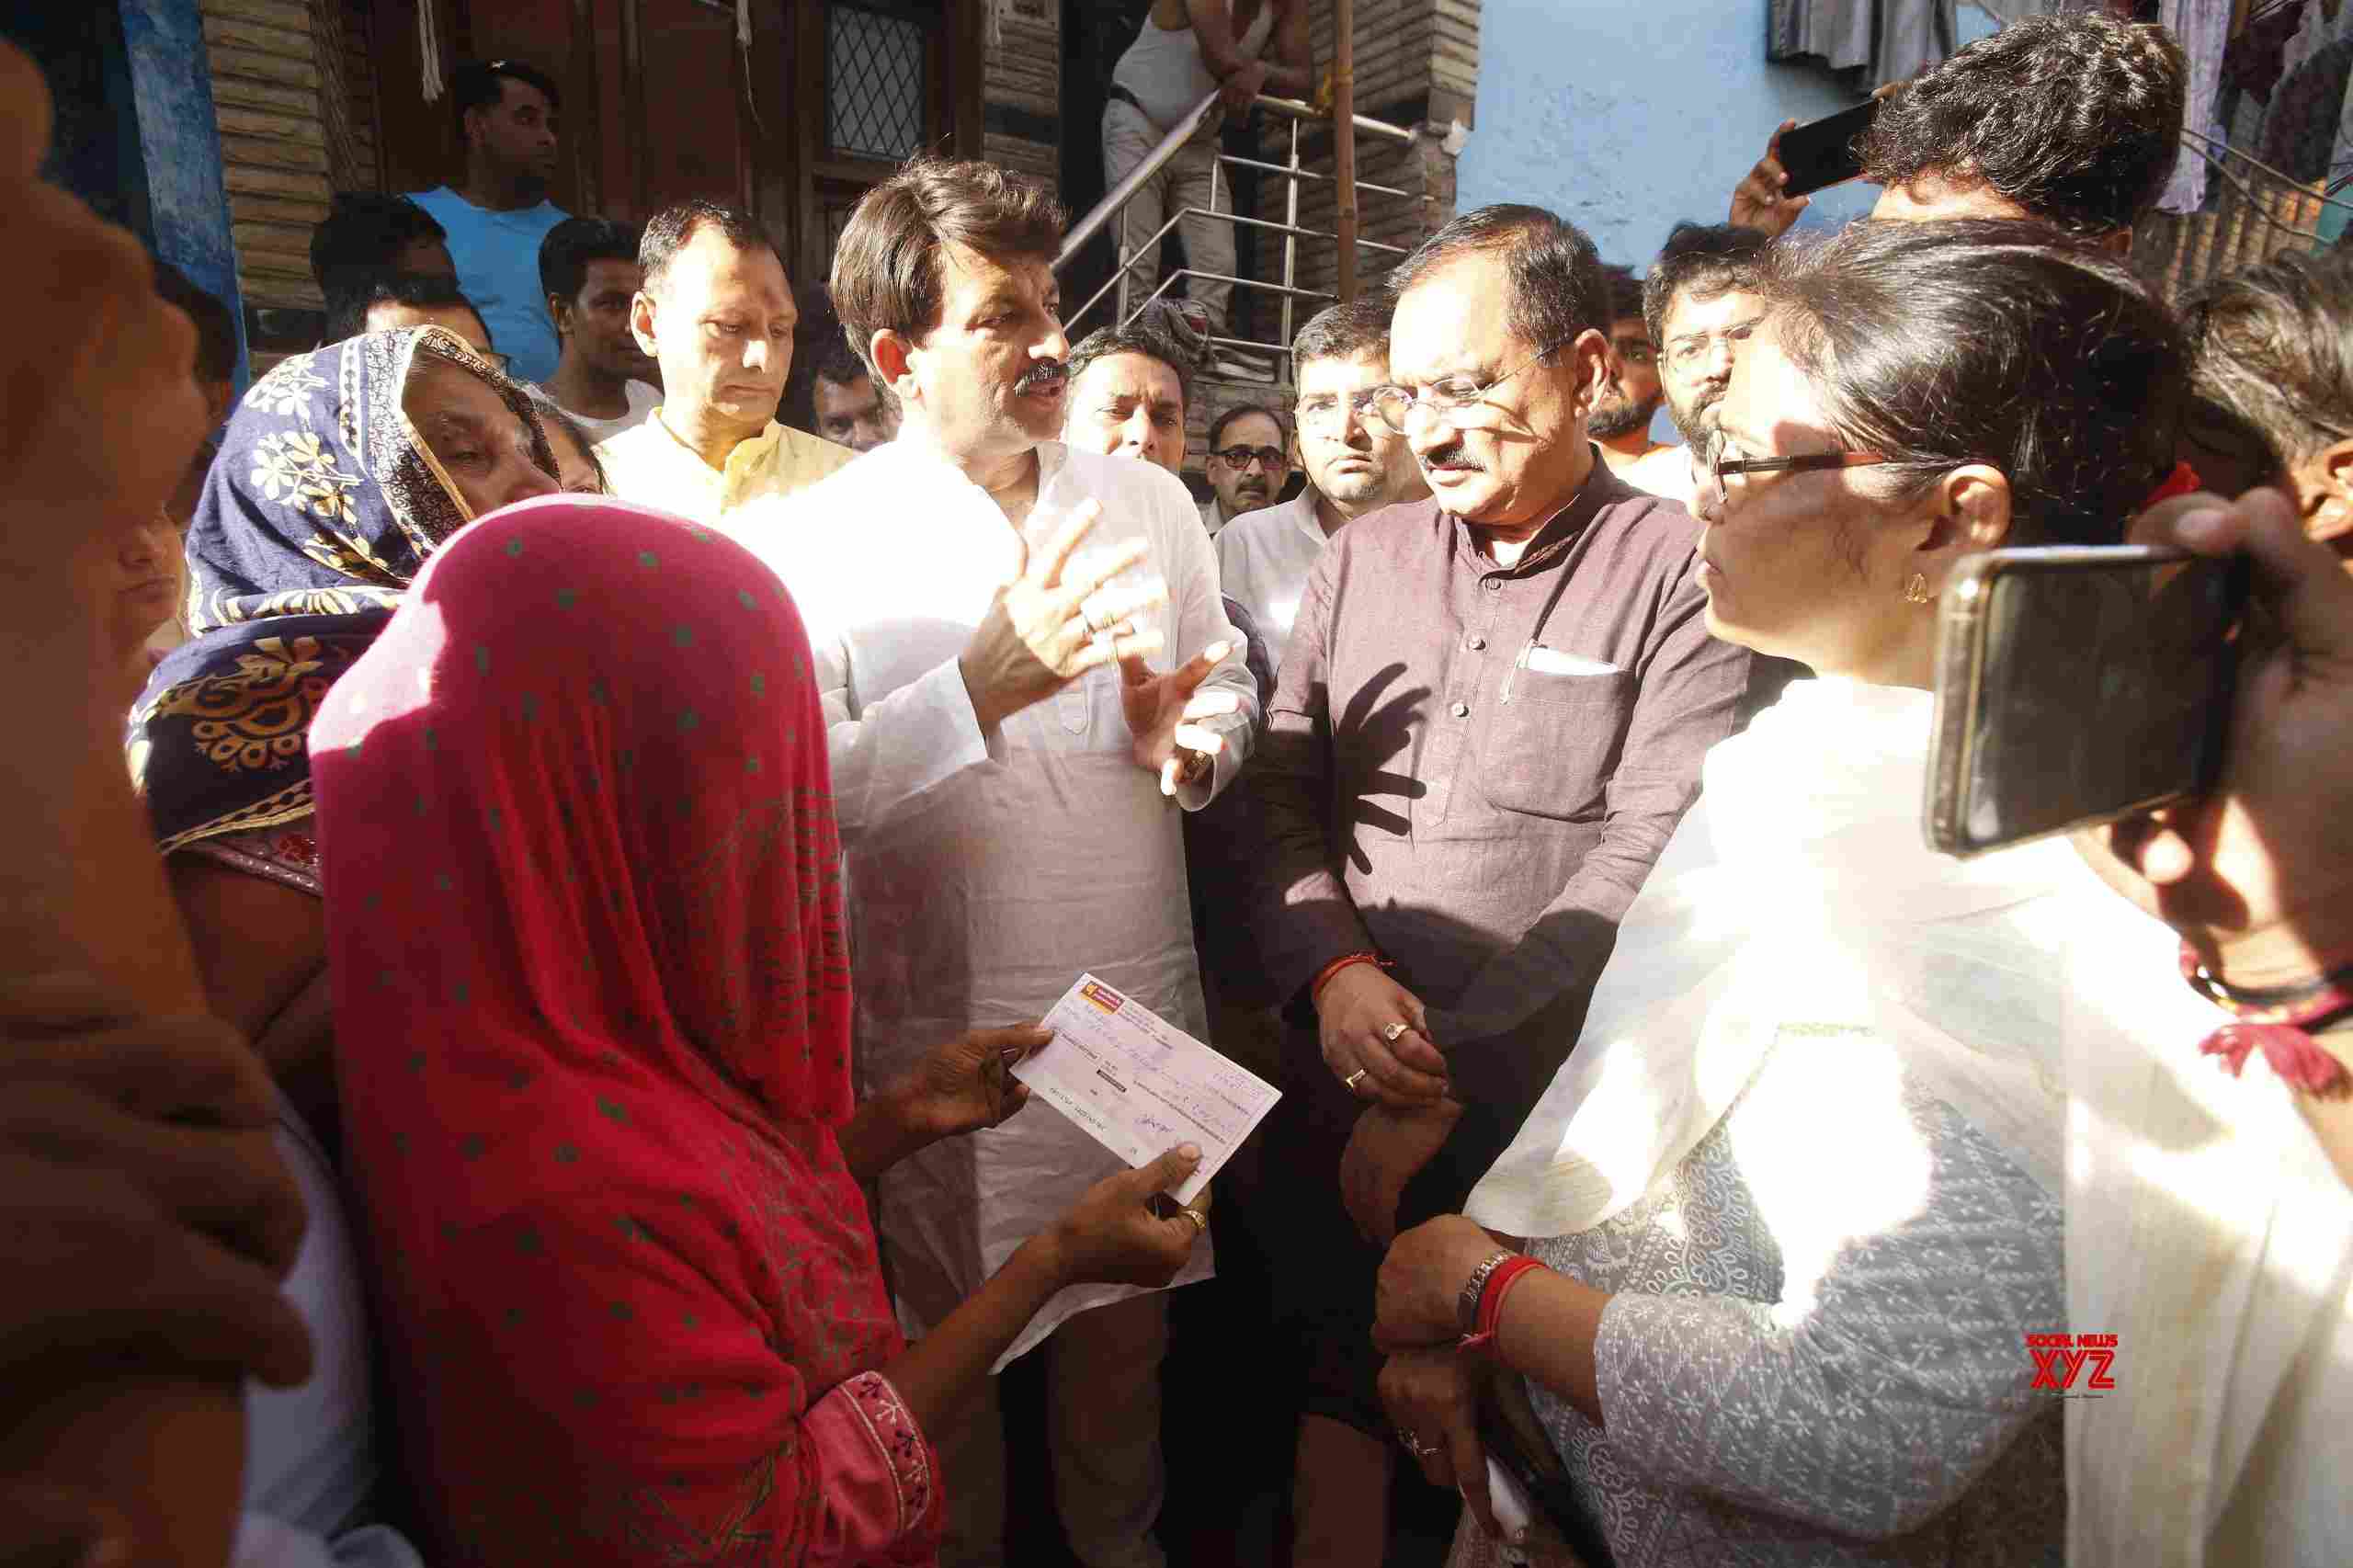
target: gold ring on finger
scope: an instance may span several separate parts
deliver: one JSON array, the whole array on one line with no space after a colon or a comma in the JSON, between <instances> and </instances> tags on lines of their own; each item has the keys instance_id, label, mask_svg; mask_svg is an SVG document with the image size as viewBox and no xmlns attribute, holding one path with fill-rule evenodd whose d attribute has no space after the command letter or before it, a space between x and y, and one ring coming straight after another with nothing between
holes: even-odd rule
<instances>
[{"instance_id":1,"label":"gold ring on finger","mask_svg":"<svg viewBox=\"0 0 2353 1568\"><path fill-rule=\"evenodd\" d=\"M1206 1235L1209 1229L1209 1222L1206 1216L1199 1210L1190 1206L1182 1206L1178 1211L1192 1222L1196 1228L1198 1235Z\"/></svg>"},{"instance_id":2,"label":"gold ring on finger","mask_svg":"<svg viewBox=\"0 0 2353 1568\"><path fill-rule=\"evenodd\" d=\"M1357 1092L1358 1083L1367 1075L1368 1069L1360 1067L1343 1080L1345 1087L1353 1094Z\"/></svg>"},{"instance_id":3,"label":"gold ring on finger","mask_svg":"<svg viewBox=\"0 0 2353 1568\"><path fill-rule=\"evenodd\" d=\"M1389 1042L1393 1043L1409 1028L1409 1025L1401 1021L1393 1021L1383 1028L1382 1032L1383 1039Z\"/></svg>"}]
</instances>

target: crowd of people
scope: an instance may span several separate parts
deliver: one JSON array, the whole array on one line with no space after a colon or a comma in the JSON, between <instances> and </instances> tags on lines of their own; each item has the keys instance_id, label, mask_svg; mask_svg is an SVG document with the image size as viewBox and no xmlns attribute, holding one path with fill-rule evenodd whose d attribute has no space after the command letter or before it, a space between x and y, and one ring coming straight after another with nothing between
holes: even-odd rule
<instances>
[{"instance_id":1,"label":"crowd of people","mask_svg":"<svg viewBox=\"0 0 2353 1568\"><path fill-rule=\"evenodd\" d=\"M1280 1499L1276 1559L1302 1568L1411 1562L1391 1505L1420 1478L1461 1498L1449 1563L2339 1563L2353 1557L2342 1479L2353 1352L2353 252L2280 256L2171 305L2130 256L2178 145L2186 62L2165 29L2077 14L2017 21L1889 94L1860 152L1884 193L1870 221L1808 235L1769 149L1716 223L1680 224L1639 278L1552 211L1505 204L1461 214L1289 344L1292 394L1211 422L1206 503L1178 478L1209 333L1162 309L1069 342L1053 264L1068 216L1049 190L983 163L917 157L859 200L818 289L745 212L688 200L635 227L550 207L557 87L512 60L457 73L464 179L418 198L341 197L314 243L329 335L235 394L234 323L37 173L47 127L38 74L0 47L0 156L27 295L58 301L13 338L6 465L7 614L34 726L17 754L0 1207L18 1283L1 1310L0 1554L14 1562L1004 1563L1012 1523L1003 1369L1041 1369L1047 1491L1069 1553L1089 1568L1163 1566L1173 1291L1226 1290L1282 1385L1207 1391L1284 1431L1291 1462L1225 1484ZM1960 862L1921 840L1940 598L1974 551L2132 540L2251 559L2256 585L2222 782L2209 799ZM1085 972L1280 1085L1282 1099L1208 1194L1177 1205L1195 1143L1132 1168L1014 1075ZM1242 101L1297 73L1305 8L1271 1L1191 62ZM1119 107L1156 124L1145 57Z\"/></svg>"}]
</instances>

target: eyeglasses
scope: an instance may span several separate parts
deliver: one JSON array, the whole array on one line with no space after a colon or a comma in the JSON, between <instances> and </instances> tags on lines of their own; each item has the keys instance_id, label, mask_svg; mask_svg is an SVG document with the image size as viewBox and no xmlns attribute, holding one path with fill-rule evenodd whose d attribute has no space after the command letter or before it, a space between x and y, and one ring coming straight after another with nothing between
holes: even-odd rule
<instances>
[{"instance_id":1,"label":"eyeglasses","mask_svg":"<svg viewBox=\"0 0 2353 1568\"><path fill-rule=\"evenodd\" d=\"M1735 350L1753 335L1758 324L1758 317L1734 323L1719 333L1694 333L1676 338L1665 350L1665 358L1668 367L1679 375L1688 374L1712 357L1719 347L1727 347Z\"/></svg>"},{"instance_id":2,"label":"eyeglasses","mask_svg":"<svg viewBox=\"0 0 2353 1568\"><path fill-rule=\"evenodd\" d=\"M1832 470L1888 464L1895 460L1869 451L1844 450L1762 459L1727 459L1718 456L1709 465L1718 490L1729 494L1726 480L1733 475L1771 472L1793 472Z\"/></svg>"},{"instance_id":3,"label":"eyeglasses","mask_svg":"<svg viewBox=\"0 0 2353 1568\"><path fill-rule=\"evenodd\" d=\"M1391 432L1402 436L1408 434L1407 425L1417 409L1459 429L1469 427L1470 420L1495 390L1574 339L1572 335L1555 340L1519 364L1482 384L1465 377L1453 377L1437 383L1417 395L1398 385L1376 390L1371 411L1380 423Z\"/></svg>"},{"instance_id":4,"label":"eyeglasses","mask_svg":"<svg viewBox=\"0 0 2353 1568\"><path fill-rule=\"evenodd\" d=\"M1287 457L1282 449L1270 446L1255 447L1237 445L1213 451L1210 455L1236 470L1244 470L1255 462L1270 471L1287 467Z\"/></svg>"},{"instance_id":5,"label":"eyeglasses","mask_svg":"<svg viewBox=\"0 0 2353 1568\"><path fill-rule=\"evenodd\" d=\"M1360 421L1373 419L1376 402L1383 389L1372 388L1352 394L1345 399L1325 393L1296 404L1296 415L1302 427L1341 427L1351 414Z\"/></svg>"}]
</instances>

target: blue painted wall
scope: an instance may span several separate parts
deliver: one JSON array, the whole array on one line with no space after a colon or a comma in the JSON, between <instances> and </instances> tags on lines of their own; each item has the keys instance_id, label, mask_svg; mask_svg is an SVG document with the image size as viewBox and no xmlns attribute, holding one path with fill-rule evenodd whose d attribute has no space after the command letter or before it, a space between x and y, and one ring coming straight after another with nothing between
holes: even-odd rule
<instances>
[{"instance_id":1,"label":"blue painted wall","mask_svg":"<svg viewBox=\"0 0 2353 1568\"><path fill-rule=\"evenodd\" d=\"M1644 269L1676 221L1723 222L1731 189L1761 153L1769 132L1784 119L1814 119L1861 101L1820 67L1768 64L1764 59L1767 0L1483 0L1476 128L1459 162L1458 210L1502 200L1529 201L1559 212L1592 235L1605 259ZM1877 190L1859 183L1819 193L1802 223L1834 226L1868 211ZM1960 10L1963 42L1992 31L1991 18L1966 4Z\"/></svg>"},{"instance_id":2,"label":"blue painted wall","mask_svg":"<svg viewBox=\"0 0 2353 1568\"><path fill-rule=\"evenodd\" d=\"M1764 58L1767 0L1483 0L1476 127L1458 164L1458 211L1504 200L1530 202L1556 211L1592 236L1605 260L1644 270L1677 221L1724 222L1732 189L1762 153L1769 134L1784 119L1810 121L1861 101L1821 67L1768 64ZM1869 211L1878 188L1858 182L1817 193L1800 225L1835 227ZM1991 19L1971 5L1960 7L1963 42L1993 31ZM1654 429L1673 439L1663 409Z\"/></svg>"},{"instance_id":3,"label":"blue painted wall","mask_svg":"<svg viewBox=\"0 0 2353 1568\"><path fill-rule=\"evenodd\" d=\"M228 305L239 324L243 387L243 312L208 61L198 0L117 0L112 4L20 7L0 19L0 33L25 49L44 72L57 109L53 147L42 173L138 235L159 256Z\"/></svg>"},{"instance_id":4,"label":"blue painted wall","mask_svg":"<svg viewBox=\"0 0 2353 1568\"><path fill-rule=\"evenodd\" d=\"M198 0L119 0L152 225L144 234L158 255L180 269L196 286L227 303L239 326L239 391L246 381L244 320L208 58Z\"/></svg>"}]
</instances>

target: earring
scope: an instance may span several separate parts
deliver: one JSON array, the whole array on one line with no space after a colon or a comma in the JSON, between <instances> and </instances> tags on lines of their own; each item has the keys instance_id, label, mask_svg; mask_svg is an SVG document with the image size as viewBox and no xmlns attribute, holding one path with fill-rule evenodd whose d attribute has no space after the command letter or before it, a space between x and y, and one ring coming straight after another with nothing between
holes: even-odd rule
<instances>
[{"instance_id":1,"label":"earring","mask_svg":"<svg viewBox=\"0 0 2353 1568\"><path fill-rule=\"evenodd\" d=\"M1904 597L1905 602L1915 605L1925 605L1931 599L1925 574L1915 573L1910 578L1905 586Z\"/></svg>"}]
</instances>

